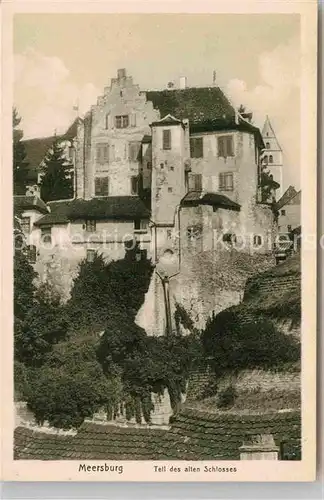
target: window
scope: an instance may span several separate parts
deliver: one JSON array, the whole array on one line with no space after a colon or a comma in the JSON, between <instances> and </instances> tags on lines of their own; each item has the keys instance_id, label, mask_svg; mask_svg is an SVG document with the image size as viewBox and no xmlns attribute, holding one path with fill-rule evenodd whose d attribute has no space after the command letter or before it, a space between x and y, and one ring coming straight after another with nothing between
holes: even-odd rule
<instances>
[{"instance_id":1,"label":"window","mask_svg":"<svg viewBox=\"0 0 324 500\"><path fill-rule=\"evenodd\" d=\"M225 233L223 236L223 242L227 243L232 245L236 243L236 235L232 233Z\"/></svg>"},{"instance_id":2,"label":"window","mask_svg":"<svg viewBox=\"0 0 324 500\"><path fill-rule=\"evenodd\" d=\"M171 131L170 129L166 129L164 130L163 131L163 150L170 150L171 148Z\"/></svg>"},{"instance_id":3,"label":"window","mask_svg":"<svg viewBox=\"0 0 324 500\"><path fill-rule=\"evenodd\" d=\"M168 192L171 193L172 193L173 190L172 187L168 187Z\"/></svg>"},{"instance_id":4,"label":"window","mask_svg":"<svg viewBox=\"0 0 324 500\"><path fill-rule=\"evenodd\" d=\"M143 220L138 219L134 220L134 230L137 231L147 232L148 226L148 221L144 220Z\"/></svg>"},{"instance_id":5,"label":"window","mask_svg":"<svg viewBox=\"0 0 324 500\"><path fill-rule=\"evenodd\" d=\"M130 142L128 148L128 156L130 161L135 162L139 161L140 159L141 144L142 143L138 142L133 141L135 142Z\"/></svg>"},{"instance_id":6,"label":"window","mask_svg":"<svg viewBox=\"0 0 324 500\"><path fill-rule=\"evenodd\" d=\"M29 245L27 249L27 257L30 263L36 263L36 246L34 245Z\"/></svg>"},{"instance_id":7,"label":"window","mask_svg":"<svg viewBox=\"0 0 324 500\"><path fill-rule=\"evenodd\" d=\"M202 229L201 225L196 224L198 225L189 226L187 229L187 236L189 241L192 241L200 238L202 233Z\"/></svg>"},{"instance_id":8,"label":"window","mask_svg":"<svg viewBox=\"0 0 324 500\"><path fill-rule=\"evenodd\" d=\"M132 176L131 179L131 194L133 195L137 195L139 190L138 188L139 188L138 184L139 184L138 180L138 176Z\"/></svg>"},{"instance_id":9,"label":"window","mask_svg":"<svg viewBox=\"0 0 324 500\"><path fill-rule=\"evenodd\" d=\"M167 229L167 239L171 239L172 237L172 230L171 229Z\"/></svg>"},{"instance_id":10,"label":"window","mask_svg":"<svg viewBox=\"0 0 324 500\"><path fill-rule=\"evenodd\" d=\"M222 191L233 191L234 187L233 177L233 173L231 172L227 172L229 173L220 173L219 176L219 190Z\"/></svg>"},{"instance_id":11,"label":"window","mask_svg":"<svg viewBox=\"0 0 324 500\"><path fill-rule=\"evenodd\" d=\"M203 138L201 137L197 138L190 138L190 156L193 158L202 158L203 156Z\"/></svg>"},{"instance_id":12,"label":"window","mask_svg":"<svg viewBox=\"0 0 324 500\"><path fill-rule=\"evenodd\" d=\"M152 163L151 162L147 162L147 168L149 171L152 167Z\"/></svg>"},{"instance_id":13,"label":"window","mask_svg":"<svg viewBox=\"0 0 324 500\"><path fill-rule=\"evenodd\" d=\"M266 154L263 159L264 163L268 164L268 157Z\"/></svg>"},{"instance_id":14,"label":"window","mask_svg":"<svg viewBox=\"0 0 324 500\"><path fill-rule=\"evenodd\" d=\"M109 144L103 143L98 143L96 147L96 162L100 164L104 164L109 162Z\"/></svg>"},{"instance_id":15,"label":"window","mask_svg":"<svg viewBox=\"0 0 324 500\"><path fill-rule=\"evenodd\" d=\"M86 258L87 262L89 262L89 263L94 261L95 257L95 250L93 249L87 249L87 253Z\"/></svg>"},{"instance_id":16,"label":"window","mask_svg":"<svg viewBox=\"0 0 324 500\"><path fill-rule=\"evenodd\" d=\"M123 128L127 128L129 125L129 116L127 115L123 115L119 116L116 116L115 119L115 124L116 128L120 128L119 129Z\"/></svg>"},{"instance_id":17,"label":"window","mask_svg":"<svg viewBox=\"0 0 324 500\"><path fill-rule=\"evenodd\" d=\"M107 115L106 113L105 120L105 129L109 129L110 127L110 117L109 112Z\"/></svg>"},{"instance_id":18,"label":"window","mask_svg":"<svg viewBox=\"0 0 324 500\"><path fill-rule=\"evenodd\" d=\"M30 231L30 217L22 217L21 220L21 228L23 233L29 233Z\"/></svg>"},{"instance_id":19,"label":"window","mask_svg":"<svg viewBox=\"0 0 324 500\"><path fill-rule=\"evenodd\" d=\"M45 226L41 228L41 237L42 241L45 245L48 244L50 245L52 242L52 235L51 226Z\"/></svg>"},{"instance_id":20,"label":"window","mask_svg":"<svg viewBox=\"0 0 324 500\"><path fill-rule=\"evenodd\" d=\"M96 230L96 221L94 220L88 219L90 220L86 220L86 225L85 223L86 229L86 231L89 232L95 232Z\"/></svg>"},{"instance_id":21,"label":"window","mask_svg":"<svg viewBox=\"0 0 324 500\"><path fill-rule=\"evenodd\" d=\"M219 157L223 157L225 158L229 156L234 156L234 151L233 136L229 135L225 136L222 136L218 137L218 155Z\"/></svg>"},{"instance_id":22,"label":"window","mask_svg":"<svg viewBox=\"0 0 324 500\"><path fill-rule=\"evenodd\" d=\"M286 215L286 210L281 210L281 215L284 216Z\"/></svg>"},{"instance_id":23,"label":"window","mask_svg":"<svg viewBox=\"0 0 324 500\"><path fill-rule=\"evenodd\" d=\"M174 166L170 166L169 169L170 171L174 171Z\"/></svg>"},{"instance_id":24,"label":"window","mask_svg":"<svg viewBox=\"0 0 324 500\"><path fill-rule=\"evenodd\" d=\"M287 229L289 233L290 231L291 233L292 227L291 225L287 225Z\"/></svg>"},{"instance_id":25,"label":"window","mask_svg":"<svg viewBox=\"0 0 324 500\"><path fill-rule=\"evenodd\" d=\"M189 191L201 191L202 189L202 174L190 174L188 179L189 183Z\"/></svg>"},{"instance_id":26,"label":"window","mask_svg":"<svg viewBox=\"0 0 324 500\"><path fill-rule=\"evenodd\" d=\"M95 180L95 196L108 196L109 192L109 178L107 177L96 177Z\"/></svg>"},{"instance_id":27,"label":"window","mask_svg":"<svg viewBox=\"0 0 324 500\"><path fill-rule=\"evenodd\" d=\"M268 142L266 142L266 149L270 149L270 143Z\"/></svg>"},{"instance_id":28,"label":"window","mask_svg":"<svg viewBox=\"0 0 324 500\"><path fill-rule=\"evenodd\" d=\"M261 246L262 244L262 236L260 235L254 235L253 241L253 245L256 246Z\"/></svg>"},{"instance_id":29,"label":"window","mask_svg":"<svg viewBox=\"0 0 324 500\"><path fill-rule=\"evenodd\" d=\"M273 163L273 156L271 155L269 155L269 163Z\"/></svg>"}]
</instances>

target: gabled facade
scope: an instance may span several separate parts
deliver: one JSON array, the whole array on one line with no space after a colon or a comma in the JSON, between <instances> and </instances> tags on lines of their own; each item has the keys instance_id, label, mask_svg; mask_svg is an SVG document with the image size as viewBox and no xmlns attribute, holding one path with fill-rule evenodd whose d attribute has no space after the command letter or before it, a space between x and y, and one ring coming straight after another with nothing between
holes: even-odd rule
<instances>
[{"instance_id":1,"label":"gabled facade","mask_svg":"<svg viewBox=\"0 0 324 500\"><path fill-rule=\"evenodd\" d=\"M48 203L49 213L35 222L37 246L42 247L42 236L51 241L51 252L57 256L63 240L65 257L76 263L85 257L91 259L95 250L99 250L109 259L123 258L125 252L125 242L133 241L143 253L157 262L165 255L171 255L177 269L195 253L217 249L219 244L236 245L239 251L269 253L271 249L265 240L276 230L272 207L260 193L261 157L265 145L260 131L235 109L219 87L169 89L158 91L143 91L122 68L88 113L73 123L69 146L73 152L75 190L74 199ZM40 259L50 251L40 248Z\"/></svg>"},{"instance_id":2,"label":"gabled facade","mask_svg":"<svg viewBox=\"0 0 324 500\"><path fill-rule=\"evenodd\" d=\"M273 178L280 186L276 192L277 199L280 199L283 194L283 152L270 121L269 117L267 115L262 131L262 136L265 146L265 148L262 154L261 159L262 165L266 167L269 171Z\"/></svg>"},{"instance_id":3,"label":"gabled facade","mask_svg":"<svg viewBox=\"0 0 324 500\"><path fill-rule=\"evenodd\" d=\"M278 201L275 206L278 216L278 229L279 233L290 233L295 230L301 226L301 191L297 191L293 186L289 186L289 187Z\"/></svg>"}]
</instances>

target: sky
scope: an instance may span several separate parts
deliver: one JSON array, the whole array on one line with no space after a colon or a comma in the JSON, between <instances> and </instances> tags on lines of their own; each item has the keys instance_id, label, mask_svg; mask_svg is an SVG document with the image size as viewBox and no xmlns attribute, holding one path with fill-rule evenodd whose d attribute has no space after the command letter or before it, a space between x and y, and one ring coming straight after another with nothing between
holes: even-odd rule
<instances>
[{"instance_id":1,"label":"sky","mask_svg":"<svg viewBox=\"0 0 324 500\"><path fill-rule=\"evenodd\" d=\"M298 189L300 185L300 25L299 15L285 14L17 14L14 20L14 104L22 118L21 125L25 138L39 137L64 132L77 114L72 108L78 103L80 115L85 113L116 74L118 68L125 68L142 90L164 89L169 81L177 82L181 76L186 76L188 86L207 86L212 84L213 71L216 71L216 81L235 106L242 104L253 113L254 124L261 128L268 114L284 154L284 189L292 184Z\"/></svg>"}]
</instances>

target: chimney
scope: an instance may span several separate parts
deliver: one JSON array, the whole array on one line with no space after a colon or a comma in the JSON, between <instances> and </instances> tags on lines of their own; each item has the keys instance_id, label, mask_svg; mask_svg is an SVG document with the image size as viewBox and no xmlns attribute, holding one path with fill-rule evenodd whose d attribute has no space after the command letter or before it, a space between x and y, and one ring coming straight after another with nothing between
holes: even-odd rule
<instances>
[{"instance_id":1,"label":"chimney","mask_svg":"<svg viewBox=\"0 0 324 500\"><path fill-rule=\"evenodd\" d=\"M185 89L187 86L187 77L183 76L181 78L180 76L179 83L179 88L181 89Z\"/></svg>"},{"instance_id":2,"label":"chimney","mask_svg":"<svg viewBox=\"0 0 324 500\"><path fill-rule=\"evenodd\" d=\"M117 76L118 80L125 78L126 78L126 69L124 68L122 68L117 70Z\"/></svg>"}]
</instances>

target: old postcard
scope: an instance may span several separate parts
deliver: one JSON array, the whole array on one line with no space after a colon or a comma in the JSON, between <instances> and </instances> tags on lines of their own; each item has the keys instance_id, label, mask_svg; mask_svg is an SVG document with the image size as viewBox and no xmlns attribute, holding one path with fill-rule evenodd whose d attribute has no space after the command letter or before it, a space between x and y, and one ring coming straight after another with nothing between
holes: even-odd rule
<instances>
[{"instance_id":1,"label":"old postcard","mask_svg":"<svg viewBox=\"0 0 324 500\"><path fill-rule=\"evenodd\" d=\"M149 481L314 481L316 458L315 420L316 328L316 135L317 7L316 1L235 1L211 3L50 3L6 2L2 7L2 272L3 347L2 474L4 480Z\"/></svg>"}]
</instances>

